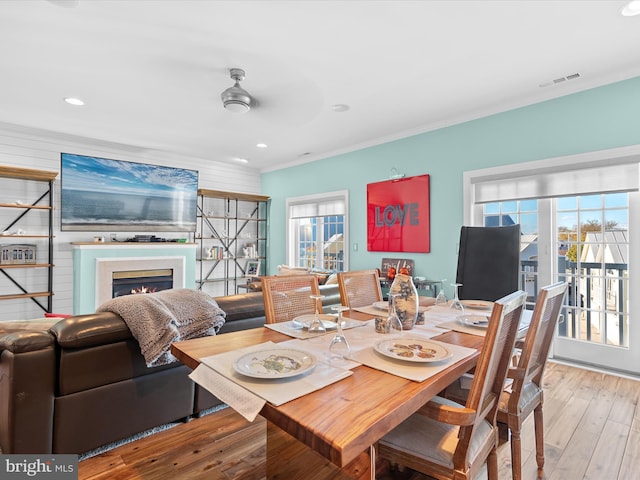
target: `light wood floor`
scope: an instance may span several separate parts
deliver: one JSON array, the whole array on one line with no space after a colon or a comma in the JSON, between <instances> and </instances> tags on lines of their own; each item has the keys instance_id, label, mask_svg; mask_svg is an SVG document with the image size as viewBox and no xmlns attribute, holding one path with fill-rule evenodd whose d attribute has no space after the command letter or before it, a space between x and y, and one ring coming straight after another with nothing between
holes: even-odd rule
<instances>
[{"instance_id":1,"label":"light wood floor","mask_svg":"<svg viewBox=\"0 0 640 480\"><path fill-rule=\"evenodd\" d=\"M640 409L637 404L640 394L640 382L553 363L549 363L544 380L545 394L545 480L605 479L610 480L640 478ZM82 461L79 466L79 480L165 480L181 479L236 480L259 480L265 477L265 420L259 419L250 424L232 410L228 408L215 413L120 447L98 456ZM536 479L534 447L533 423L530 417L523 428L523 479ZM509 443L505 443L499 448L500 479L511 479ZM423 480L429 478L416 473L410 480ZM392 477L382 474L377 480L386 480ZM478 478L486 480L486 470Z\"/></svg>"}]
</instances>

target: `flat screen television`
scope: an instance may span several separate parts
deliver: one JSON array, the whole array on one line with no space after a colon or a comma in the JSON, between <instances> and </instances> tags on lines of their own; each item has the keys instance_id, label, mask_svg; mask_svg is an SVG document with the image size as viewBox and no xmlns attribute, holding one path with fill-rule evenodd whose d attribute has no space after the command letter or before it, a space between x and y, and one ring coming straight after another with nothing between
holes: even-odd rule
<instances>
[{"instance_id":1,"label":"flat screen television","mask_svg":"<svg viewBox=\"0 0 640 480\"><path fill-rule=\"evenodd\" d=\"M62 153L61 158L61 231L172 231L179 232L196 231L198 172L193 170Z\"/></svg>"}]
</instances>

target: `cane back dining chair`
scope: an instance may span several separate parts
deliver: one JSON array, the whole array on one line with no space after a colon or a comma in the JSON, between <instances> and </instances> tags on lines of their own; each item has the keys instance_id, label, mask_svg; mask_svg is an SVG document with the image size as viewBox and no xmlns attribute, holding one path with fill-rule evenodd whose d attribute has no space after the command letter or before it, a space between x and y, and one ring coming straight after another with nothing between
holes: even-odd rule
<instances>
[{"instance_id":1,"label":"cane back dining chair","mask_svg":"<svg viewBox=\"0 0 640 480\"><path fill-rule=\"evenodd\" d=\"M541 289L536 302L529 328L523 343L517 366L508 370L507 377L514 382L502 392L497 417L498 422L508 426L511 433L512 480L521 480L522 476L521 440L520 435L522 423L533 411L534 415L534 426L536 441L536 458L539 476L543 474L544 458L543 413L543 398L542 379L553 337L567 287L567 282L559 282Z\"/></svg>"},{"instance_id":2,"label":"cane back dining chair","mask_svg":"<svg viewBox=\"0 0 640 480\"><path fill-rule=\"evenodd\" d=\"M517 356L517 365L507 371L507 381L500 398L497 416L499 429L508 428L511 433L512 480L522 480L521 436L521 428L524 421L533 411L536 442L536 458L539 476L543 474L544 458L543 414L543 391L541 383L555 329L559 318L567 286L566 282L559 282L542 288L539 292L526 335L520 346L521 350ZM454 382L445 392L446 397L460 401L468 395L469 391L461 388L459 382Z\"/></svg>"},{"instance_id":3,"label":"cane back dining chair","mask_svg":"<svg viewBox=\"0 0 640 480\"><path fill-rule=\"evenodd\" d=\"M467 402L464 406L442 397L435 397L379 441L379 455L394 465L407 467L438 479L469 479L474 477L486 461L489 480L498 480L497 454L498 432L496 421L498 403L510 361L526 296L525 292L517 291L496 301L493 307L484 342L478 361Z\"/></svg>"},{"instance_id":4,"label":"cane back dining chair","mask_svg":"<svg viewBox=\"0 0 640 480\"><path fill-rule=\"evenodd\" d=\"M266 276L261 278L263 299L265 310L266 323L277 323L291 320L297 316L305 314L313 314L317 310L322 313L322 303L311 298L311 295L320 295L317 277L313 275L284 275L282 276Z\"/></svg>"},{"instance_id":5,"label":"cane back dining chair","mask_svg":"<svg viewBox=\"0 0 640 480\"><path fill-rule=\"evenodd\" d=\"M337 275L341 300L342 305L352 308L367 306L382 300L382 294L380 285L379 276L376 270L364 270L348 272L341 272Z\"/></svg>"}]
</instances>

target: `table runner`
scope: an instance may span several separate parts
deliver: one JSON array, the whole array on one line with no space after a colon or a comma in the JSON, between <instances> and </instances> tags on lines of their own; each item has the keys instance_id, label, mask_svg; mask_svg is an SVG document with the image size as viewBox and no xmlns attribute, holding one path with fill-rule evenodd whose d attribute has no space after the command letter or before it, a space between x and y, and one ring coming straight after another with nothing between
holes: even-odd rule
<instances>
[{"instance_id":1,"label":"table runner","mask_svg":"<svg viewBox=\"0 0 640 480\"><path fill-rule=\"evenodd\" d=\"M352 369L362 364L414 381L421 381L447 367L451 360L433 365L429 368L424 368L427 363L416 363L397 361L378 354L374 351L373 347L377 342L392 338L388 335L376 333L374 320L369 320L363 328L344 332L351 347L351 356L349 360L339 364L341 368ZM328 334L321 337L309 340L294 339L279 343L280 346L304 350L314 354L318 358L328 361L329 344L333 335ZM425 340L443 333L443 328L424 325L416 325L412 330L403 332L402 337L415 337ZM456 361L474 352L476 350L447 344L443 344L455 354L453 360ZM402 364L410 364L402 368ZM419 364L419 368L414 367Z\"/></svg>"},{"instance_id":2,"label":"table runner","mask_svg":"<svg viewBox=\"0 0 640 480\"><path fill-rule=\"evenodd\" d=\"M202 358L201 363L189 377L194 380L237 411L250 421L254 420L266 401L277 406L322 388L330 384L352 375L352 372L323 362L318 357L315 368L311 372L292 377L279 379L262 379L247 377L237 373L233 367L234 360L247 353L265 349L288 348L281 343L266 342L261 344L220 354Z\"/></svg>"}]
</instances>

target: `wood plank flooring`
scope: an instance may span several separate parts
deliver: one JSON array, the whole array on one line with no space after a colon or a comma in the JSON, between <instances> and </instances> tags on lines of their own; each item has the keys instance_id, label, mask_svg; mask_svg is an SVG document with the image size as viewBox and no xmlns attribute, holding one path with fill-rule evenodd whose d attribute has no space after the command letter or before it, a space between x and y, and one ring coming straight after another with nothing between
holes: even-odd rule
<instances>
[{"instance_id":1,"label":"wood plank flooring","mask_svg":"<svg viewBox=\"0 0 640 480\"><path fill-rule=\"evenodd\" d=\"M605 479L610 480L636 478L640 469L640 382L549 362L544 380L545 398L545 480ZM231 409L227 408L140 440L119 447L106 453L80 462L78 480L158 480L189 479L228 480L259 480L265 478L265 446L266 422L260 418L250 424ZM536 479L535 447L532 416L523 425L523 479ZM511 469L509 444L505 443L499 447L500 479L511 479ZM409 476L410 480L424 480L430 477L415 473ZM378 480L389 480L393 477L386 473L378 474ZM478 478L482 480L486 479L486 471L482 471Z\"/></svg>"}]
</instances>

